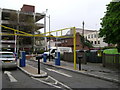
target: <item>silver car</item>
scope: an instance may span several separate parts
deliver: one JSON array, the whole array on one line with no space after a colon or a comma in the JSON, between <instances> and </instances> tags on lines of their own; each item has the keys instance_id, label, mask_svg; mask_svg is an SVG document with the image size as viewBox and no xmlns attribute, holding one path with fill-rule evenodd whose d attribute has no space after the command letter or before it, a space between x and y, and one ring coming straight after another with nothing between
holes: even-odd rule
<instances>
[{"instance_id":1,"label":"silver car","mask_svg":"<svg viewBox=\"0 0 120 90\"><path fill-rule=\"evenodd\" d=\"M2 61L2 69L8 69L13 68L17 69L17 63L16 58L13 52L0 52L0 61Z\"/></svg>"}]
</instances>

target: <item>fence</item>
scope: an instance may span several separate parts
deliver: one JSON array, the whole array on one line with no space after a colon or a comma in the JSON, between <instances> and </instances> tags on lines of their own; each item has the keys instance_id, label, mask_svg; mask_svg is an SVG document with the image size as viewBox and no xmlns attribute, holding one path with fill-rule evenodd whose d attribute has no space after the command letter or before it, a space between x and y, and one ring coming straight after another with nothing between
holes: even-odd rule
<instances>
[{"instance_id":1,"label":"fence","mask_svg":"<svg viewBox=\"0 0 120 90\"><path fill-rule=\"evenodd\" d=\"M120 54L103 54L102 61L104 67L109 67L120 68Z\"/></svg>"},{"instance_id":2,"label":"fence","mask_svg":"<svg viewBox=\"0 0 120 90\"><path fill-rule=\"evenodd\" d=\"M101 57L102 61L103 67L107 67L116 68L120 69L120 54L104 54L103 52L102 59ZM73 53L71 52L72 53L68 52L70 53L66 52L65 52L63 56L63 60L66 61L71 62L75 61L73 59ZM87 53L82 52L84 53L79 53L78 51L77 56L78 57L78 55L82 55L83 57L81 61L82 63L86 64L88 59L94 59L92 58L87 58L89 57L85 54ZM78 58L77 59L77 64L78 62ZM98 57L97 60L99 59ZM93 57L93 56L92 55L92 57Z\"/></svg>"},{"instance_id":3,"label":"fence","mask_svg":"<svg viewBox=\"0 0 120 90\"><path fill-rule=\"evenodd\" d=\"M69 62L73 62L74 60L73 56L73 52L65 52L63 56L63 60ZM77 52L77 53L76 57L79 57L78 56L78 55L82 55L83 57L81 61L82 63L86 64L87 63L86 56L84 52ZM76 59L77 64L78 62L78 58L77 58Z\"/></svg>"}]
</instances>

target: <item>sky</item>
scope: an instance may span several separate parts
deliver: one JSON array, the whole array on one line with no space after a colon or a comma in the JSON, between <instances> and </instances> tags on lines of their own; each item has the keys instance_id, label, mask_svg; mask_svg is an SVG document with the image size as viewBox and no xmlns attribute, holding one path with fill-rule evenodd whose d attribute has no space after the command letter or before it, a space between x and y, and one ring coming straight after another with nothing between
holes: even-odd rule
<instances>
[{"instance_id":1,"label":"sky","mask_svg":"<svg viewBox=\"0 0 120 90\"><path fill-rule=\"evenodd\" d=\"M48 17L50 14L50 25L51 31L58 30L63 28L67 28L72 27L82 28L82 24L83 20L85 24L85 29L92 30L99 30L101 26L100 25L101 20L100 19L106 14L104 13L106 10L106 5L110 3L113 0L1 0L0 3L0 8L4 8L11 9L20 10L20 8L24 5L22 4L34 5L35 7L35 12L41 13L46 11L46 9L48 9L47 14ZM48 28L48 22L49 18L47 18L47 31L49 31Z\"/></svg>"}]
</instances>

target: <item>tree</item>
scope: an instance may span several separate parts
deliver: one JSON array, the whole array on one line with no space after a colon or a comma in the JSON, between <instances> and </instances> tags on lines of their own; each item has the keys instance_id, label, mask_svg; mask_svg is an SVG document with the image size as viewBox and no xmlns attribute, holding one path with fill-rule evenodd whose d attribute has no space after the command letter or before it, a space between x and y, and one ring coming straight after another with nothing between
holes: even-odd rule
<instances>
[{"instance_id":1,"label":"tree","mask_svg":"<svg viewBox=\"0 0 120 90\"><path fill-rule=\"evenodd\" d=\"M81 37L81 41L83 45L88 47L89 48L93 48L92 43L88 40L82 36ZM83 46L83 48L84 48L84 47Z\"/></svg>"},{"instance_id":2,"label":"tree","mask_svg":"<svg viewBox=\"0 0 120 90\"><path fill-rule=\"evenodd\" d=\"M19 26L23 29L24 32L24 29L26 33L29 33L34 35L35 33L36 30L37 32L37 27L35 23L34 16L30 15L22 14L21 13L19 19L21 20L19 20L22 25L23 26ZM29 37L22 37L24 38L24 42L21 38L22 41L21 42L22 45L27 44L31 45L29 44L31 44L32 48L31 47L31 52L35 52L35 37L34 36L32 37L27 38Z\"/></svg>"},{"instance_id":3,"label":"tree","mask_svg":"<svg viewBox=\"0 0 120 90\"><path fill-rule=\"evenodd\" d=\"M101 24L100 33L99 32L100 37L104 37L104 41L108 43L108 44L112 43L113 44L117 44L118 51L120 52L120 2L109 2L111 3L107 5L107 11L104 13L106 13L105 16L100 20L102 20Z\"/></svg>"}]
</instances>

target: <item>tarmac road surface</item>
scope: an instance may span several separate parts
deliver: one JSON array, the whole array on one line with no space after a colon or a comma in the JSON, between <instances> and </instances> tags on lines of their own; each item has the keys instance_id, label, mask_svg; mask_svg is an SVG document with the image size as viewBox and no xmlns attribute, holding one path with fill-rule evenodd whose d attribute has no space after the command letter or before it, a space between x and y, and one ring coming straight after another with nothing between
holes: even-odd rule
<instances>
[{"instance_id":1,"label":"tarmac road surface","mask_svg":"<svg viewBox=\"0 0 120 90\"><path fill-rule=\"evenodd\" d=\"M118 83L111 82L96 78L92 77L91 77L77 73L70 71L65 70L54 67L53 67L46 65L45 65L41 63L41 69L48 73L48 75L61 82L71 88L118 88ZM37 68L37 62L33 61L27 61L27 63Z\"/></svg>"}]
</instances>

